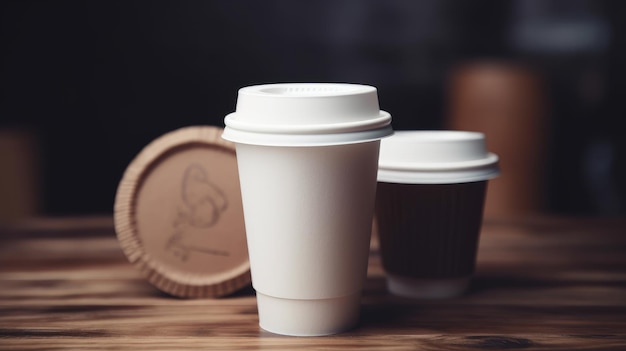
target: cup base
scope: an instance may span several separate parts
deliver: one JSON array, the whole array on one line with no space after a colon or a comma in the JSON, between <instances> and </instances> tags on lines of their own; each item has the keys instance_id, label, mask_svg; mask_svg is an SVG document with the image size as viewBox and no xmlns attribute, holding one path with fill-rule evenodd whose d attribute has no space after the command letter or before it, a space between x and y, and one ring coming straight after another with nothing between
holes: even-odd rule
<instances>
[{"instance_id":1,"label":"cup base","mask_svg":"<svg viewBox=\"0 0 626 351\"><path fill-rule=\"evenodd\" d=\"M259 316L259 324L262 329L277 334L293 336L319 336L335 334L348 330L355 326L359 318L360 304L360 292L347 296L329 299L316 299L310 300L277 298L257 292L257 301Z\"/></svg>"},{"instance_id":2,"label":"cup base","mask_svg":"<svg viewBox=\"0 0 626 351\"><path fill-rule=\"evenodd\" d=\"M393 294L400 296L419 299L439 299L456 297L462 295L467 289L472 277L433 279L423 279L398 276L397 275L387 274L387 289Z\"/></svg>"}]
</instances>

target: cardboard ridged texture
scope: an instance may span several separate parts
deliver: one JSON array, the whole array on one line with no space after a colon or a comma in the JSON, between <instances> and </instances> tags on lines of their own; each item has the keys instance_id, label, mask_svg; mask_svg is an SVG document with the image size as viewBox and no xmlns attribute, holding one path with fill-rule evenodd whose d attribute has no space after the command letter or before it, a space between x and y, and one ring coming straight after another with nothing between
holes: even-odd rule
<instances>
[{"instance_id":1,"label":"cardboard ridged texture","mask_svg":"<svg viewBox=\"0 0 626 351\"><path fill-rule=\"evenodd\" d=\"M482 220L482 214L487 181L454 184L395 184L382 182L378 184L376 210L381 253L384 269L389 273L413 278L426 279L462 278L470 276L474 273L476 253Z\"/></svg>"},{"instance_id":2,"label":"cardboard ridged texture","mask_svg":"<svg viewBox=\"0 0 626 351\"><path fill-rule=\"evenodd\" d=\"M122 250L132 264L157 288L171 295L188 298L219 297L231 294L249 285L251 280L237 165L234 144L221 138L222 128L209 126L195 126L184 128L165 134L148 145L138 154L125 171L117 191L114 210L115 228Z\"/></svg>"}]
</instances>

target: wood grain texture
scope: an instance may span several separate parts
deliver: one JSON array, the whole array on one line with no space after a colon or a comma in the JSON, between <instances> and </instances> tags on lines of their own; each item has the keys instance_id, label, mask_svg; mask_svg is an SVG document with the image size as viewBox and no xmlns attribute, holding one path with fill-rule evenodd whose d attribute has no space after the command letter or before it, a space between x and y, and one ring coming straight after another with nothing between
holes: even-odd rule
<instances>
[{"instance_id":1,"label":"wood grain texture","mask_svg":"<svg viewBox=\"0 0 626 351\"><path fill-rule=\"evenodd\" d=\"M485 223L481 238L476 275L468 295L459 298L436 301L419 301L392 296L387 293L375 242L370 259L370 267L362 303L362 313L359 325L349 332L329 337L300 338L274 335L259 329L254 291L248 288L222 299L180 299L163 294L146 282L125 258L114 235L111 222L82 222L83 231L70 219L66 226L53 223L2 229L0 236L0 350L210 350L465 350L490 349L567 350L626 350L626 221L621 219L538 218L515 221Z\"/></svg>"}]
</instances>

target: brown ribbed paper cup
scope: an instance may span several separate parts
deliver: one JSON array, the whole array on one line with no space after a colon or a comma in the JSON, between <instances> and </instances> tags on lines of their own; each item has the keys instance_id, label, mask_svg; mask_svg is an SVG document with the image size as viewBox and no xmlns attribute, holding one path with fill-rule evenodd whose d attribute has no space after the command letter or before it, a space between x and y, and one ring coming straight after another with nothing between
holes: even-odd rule
<instances>
[{"instance_id":1,"label":"brown ribbed paper cup","mask_svg":"<svg viewBox=\"0 0 626 351\"><path fill-rule=\"evenodd\" d=\"M479 236L482 222L487 180L497 174L497 157L484 151L484 136L478 133L443 131L398 132L381 148L376 205L376 213L381 254L389 291L397 295L419 298L443 298L461 295L466 289L474 272Z\"/></svg>"}]
</instances>

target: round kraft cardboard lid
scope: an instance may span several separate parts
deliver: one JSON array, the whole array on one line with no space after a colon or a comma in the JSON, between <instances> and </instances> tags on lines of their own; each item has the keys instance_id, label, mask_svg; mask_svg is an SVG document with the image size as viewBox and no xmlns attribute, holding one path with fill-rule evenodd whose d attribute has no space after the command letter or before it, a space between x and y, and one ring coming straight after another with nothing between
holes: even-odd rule
<instances>
[{"instance_id":1,"label":"round kraft cardboard lid","mask_svg":"<svg viewBox=\"0 0 626 351\"><path fill-rule=\"evenodd\" d=\"M184 128L168 133L153 141L140 152L127 168L117 190L114 211L115 227L119 241L125 255L142 273L148 281L161 290L172 295L193 298L226 296L250 284L251 280L237 165L234 144L221 138L223 129L210 126L194 126Z\"/></svg>"}]
</instances>

